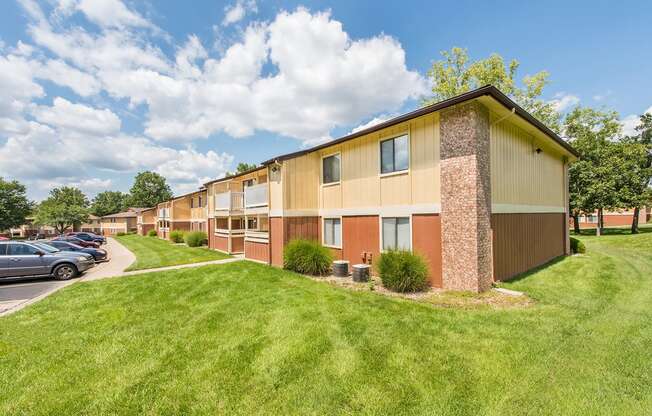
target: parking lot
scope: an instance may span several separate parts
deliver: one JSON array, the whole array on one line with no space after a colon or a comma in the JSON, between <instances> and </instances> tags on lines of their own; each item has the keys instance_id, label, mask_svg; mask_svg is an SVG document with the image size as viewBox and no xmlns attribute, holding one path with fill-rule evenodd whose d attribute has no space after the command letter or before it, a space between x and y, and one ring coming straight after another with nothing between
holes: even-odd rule
<instances>
[{"instance_id":1,"label":"parking lot","mask_svg":"<svg viewBox=\"0 0 652 416\"><path fill-rule=\"evenodd\" d=\"M118 243L113 239L109 238L106 245L101 247L107 250L110 261L98 264L87 272L76 278L65 281L58 281L47 278L28 279L7 281L0 281L0 315L12 312L29 304L33 303L50 294L66 286L79 281L94 280L119 275L135 260L134 255L122 245Z\"/></svg>"}]
</instances>

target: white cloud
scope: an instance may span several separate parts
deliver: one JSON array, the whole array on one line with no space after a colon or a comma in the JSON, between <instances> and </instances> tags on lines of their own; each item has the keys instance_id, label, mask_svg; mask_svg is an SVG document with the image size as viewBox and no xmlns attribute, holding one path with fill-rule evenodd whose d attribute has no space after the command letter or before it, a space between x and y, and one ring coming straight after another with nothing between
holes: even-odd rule
<instances>
[{"instance_id":1,"label":"white cloud","mask_svg":"<svg viewBox=\"0 0 652 416\"><path fill-rule=\"evenodd\" d=\"M373 126L384 122L394 117L396 117L392 115L381 115L377 117L376 117L365 123L359 125L353 128L350 132L350 134L353 133L364 130Z\"/></svg>"},{"instance_id":2,"label":"white cloud","mask_svg":"<svg viewBox=\"0 0 652 416\"><path fill-rule=\"evenodd\" d=\"M580 100L577 96L571 94L561 93L556 93L554 99L549 102L554 106L554 107L557 112L564 112L568 110L575 105L579 104Z\"/></svg>"},{"instance_id":3,"label":"white cloud","mask_svg":"<svg viewBox=\"0 0 652 416\"><path fill-rule=\"evenodd\" d=\"M245 17L247 13L257 13L257 6L255 0L238 0L233 4L225 7L225 15L221 25L226 26L236 23L240 21Z\"/></svg>"},{"instance_id":4,"label":"white cloud","mask_svg":"<svg viewBox=\"0 0 652 416\"><path fill-rule=\"evenodd\" d=\"M94 95L100 92L100 84L94 77L71 66L61 60L48 60L42 65L37 65L34 72L36 78L49 80L59 85L69 87L77 94L84 97Z\"/></svg>"},{"instance_id":5,"label":"white cloud","mask_svg":"<svg viewBox=\"0 0 652 416\"><path fill-rule=\"evenodd\" d=\"M121 122L118 116L110 110L106 109L102 110L97 109L81 104L74 104L64 98L56 97L53 102L53 106L37 106L31 111L36 120L54 127L71 130L82 133L97 135L110 135L119 131L121 126Z\"/></svg>"},{"instance_id":6,"label":"white cloud","mask_svg":"<svg viewBox=\"0 0 652 416\"><path fill-rule=\"evenodd\" d=\"M636 134L636 128L640 123L640 115L633 114L625 117L620 121L623 127L622 130L623 135L632 136ZM642 113L644 114L652 114L652 106Z\"/></svg>"}]
</instances>

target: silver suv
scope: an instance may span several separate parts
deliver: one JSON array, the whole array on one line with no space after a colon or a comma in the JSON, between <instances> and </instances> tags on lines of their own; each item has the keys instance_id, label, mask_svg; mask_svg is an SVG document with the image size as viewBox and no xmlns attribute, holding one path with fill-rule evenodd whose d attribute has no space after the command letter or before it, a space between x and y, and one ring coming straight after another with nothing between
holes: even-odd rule
<instances>
[{"instance_id":1,"label":"silver suv","mask_svg":"<svg viewBox=\"0 0 652 416\"><path fill-rule=\"evenodd\" d=\"M0 279L9 278L26 278L51 276L58 280L67 280L95 266L93 258L90 254L75 252L65 252L43 243L18 241L0 241Z\"/></svg>"}]
</instances>

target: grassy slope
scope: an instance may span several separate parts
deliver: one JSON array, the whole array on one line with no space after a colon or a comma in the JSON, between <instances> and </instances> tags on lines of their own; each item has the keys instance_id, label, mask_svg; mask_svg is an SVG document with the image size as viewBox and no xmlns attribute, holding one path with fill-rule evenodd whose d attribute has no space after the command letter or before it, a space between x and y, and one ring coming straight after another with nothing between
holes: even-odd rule
<instances>
[{"instance_id":1,"label":"grassy slope","mask_svg":"<svg viewBox=\"0 0 652 416\"><path fill-rule=\"evenodd\" d=\"M529 292L539 303L525 310L478 310L438 309L412 302L335 288L278 270L246 262L76 284L15 315L0 319L0 414L136 414L326 414L349 413L383 414L596 415L651 414L652 404L652 232L644 235L586 238L589 255L569 258L505 286Z\"/></svg>"},{"instance_id":2,"label":"grassy slope","mask_svg":"<svg viewBox=\"0 0 652 416\"><path fill-rule=\"evenodd\" d=\"M223 259L230 257L226 254L205 248L192 248L182 245L176 245L164 240L153 237L145 237L131 234L115 238L124 245L136 255L137 260L125 270L137 270L200 262Z\"/></svg>"}]
</instances>

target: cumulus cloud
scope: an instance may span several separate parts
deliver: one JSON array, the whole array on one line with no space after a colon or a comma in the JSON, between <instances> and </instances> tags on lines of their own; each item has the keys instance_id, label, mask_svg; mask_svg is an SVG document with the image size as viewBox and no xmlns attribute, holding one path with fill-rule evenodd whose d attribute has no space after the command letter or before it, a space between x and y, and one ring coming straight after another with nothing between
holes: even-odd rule
<instances>
[{"instance_id":1,"label":"cumulus cloud","mask_svg":"<svg viewBox=\"0 0 652 416\"><path fill-rule=\"evenodd\" d=\"M554 107L557 112L564 112L568 110L572 107L577 105L580 101L579 97L571 94L561 93L556 93L554 99L549 102L554 106Z\"/></svg>"},{"instance_id":2,"label":"cumulus cloud","mask_svg":"<svg viewBox=\"0 0 652 416\"><path fill-rule=\"evenodd\" d=\"M74 104L64 98L56 97L53 102L53 106L37 106L32 110L32 114L38 122L47 124L51 126L96 135L108 135L113 134L119 131L121 126L121 122L117 115L108 109L101 110L80 104Z\"/></svg>"},{"instance_id":3,"label":"cumulus cloud","mask_svg":"<svg viewBox=\"0 0 652 416\"><path fill-rule=\"evenodd\" d=\"M350 132L351 133L355 133L366 129L389 120L394 117L396 116L393 115L381 115L377 117L375 117L367 122L359 125L353 128Z\"/></svg>"},{"instance_id":4,"label":"cumulus cloud","mask_svg":"<svg viewBox=\"0 0 652 416\"><path fill-rule=\"evenodd\" d=\"M239 0L233 4L225 7L225 15L221 25L226 26L236 23L240 21L249 13L257 13L257 6L255 0Z\"/></svg>"},{"instance_id":5,"label":"cumulus cloud","mask_svg":"<svg viewBox=\"0 0 652 416\"><path fill-rule=\"evenodd\" d=\"M636 128L640 123L640 115L632 114L623 118L621 121L622 127L623 125L622 131L623 135L632 136L636 134ZM643 114L652 114L652 106L643 112Z\"/></svg>"}]
</instances>

